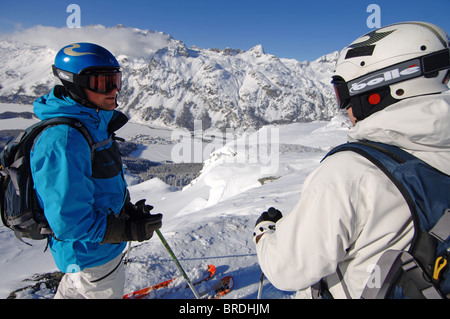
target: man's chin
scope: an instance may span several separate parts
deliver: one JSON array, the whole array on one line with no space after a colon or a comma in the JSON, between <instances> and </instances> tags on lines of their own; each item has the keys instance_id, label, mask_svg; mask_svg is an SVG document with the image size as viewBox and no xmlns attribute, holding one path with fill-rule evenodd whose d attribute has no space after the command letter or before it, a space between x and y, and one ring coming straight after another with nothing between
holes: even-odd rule
<instances>
[{"instance_id":1,"label":"man's chin","mask_svg":"<svg viewBox=\"0 0 450 319\"><path fill-rule=\"evenodd\" d=\"M115 98L113 99L106 99L100 108L106 110L112 110L116 108L116 103Z\"/></svg>"}]
</instances>

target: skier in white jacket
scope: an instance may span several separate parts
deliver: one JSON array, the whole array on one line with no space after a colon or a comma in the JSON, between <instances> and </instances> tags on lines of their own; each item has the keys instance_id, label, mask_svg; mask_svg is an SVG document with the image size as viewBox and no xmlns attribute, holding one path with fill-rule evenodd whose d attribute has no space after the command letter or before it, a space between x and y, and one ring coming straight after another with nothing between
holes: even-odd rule
<instances>
[{"instance_id":1,"label":"skier in white jacket","mask_svg":"<svg viewBox=\"0 0 450 319\"><path fill-rule=\"evenodd\" d=\"M389 249L403 250L408 248L413 237L414 229L410 211L404 199L396 187L383 172L365 158L353 152L340 152L325 159L320 165L304 182L299 202L290 213L282 217L281 212L271 209L271 214L263 213L257 222L254 235L259 263L265 275L275 287L282 290L297 291L297 297L311 297L311 286L320 281L324 284L333 298L360 298L374 266L383 252ZM398 146L446 174L450 174L450 96L447 84L450 74L449 38L445 31L435 25L422 22L405 22L381 28L359 38L341 52L333 79L340 108L345 109L354 125L348 134L349 141L368 140Z\"/></svg>"}]
</instances>

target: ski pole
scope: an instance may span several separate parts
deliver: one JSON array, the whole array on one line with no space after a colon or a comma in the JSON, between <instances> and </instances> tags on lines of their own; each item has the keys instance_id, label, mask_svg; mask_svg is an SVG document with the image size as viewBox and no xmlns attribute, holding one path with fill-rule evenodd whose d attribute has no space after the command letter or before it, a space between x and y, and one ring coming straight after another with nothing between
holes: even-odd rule
<instances>
[{"instance_id":1,"label":"ski pole","mask_svg":"<svg viewBox=\"0 0 450 319\"><path fill-rule=\"evenodd\" d=\"M261 270L261 273L259 285L257 299L261 299L262 292L264 279L264 274Z\"/></svg>"},{"instance_id":2,"label":"ski pole","mask_svg":"<svg viewBox=\"0 0 450 319\"><path fill-rule=\"evenodd\" d=\"M131 242L128 242L127 252L126 252L124 260L124 264L127 264L129 261L129 254L131 250Z\"/></svg>"},{"instance_id":3,"label":"ski pole","mask_svg":"<svg viewBox=\"0 0 450 319\"><path fill-rule=\"evenodd\" d=\"M280 217L279 217L275 220L272 218L276 218L278 214L282 215L281 214L280 212L274 209L270 208L267 212L268 216L274 221L276 222ZM264 279L264 274L262 270L261 273L260 279L258 292L257 299L261 299L262 292Z\"/></svg>"},{"instance_id":4,"label":"ski pole","mask_svg":"<svg viewBox=\"0 0 450 319\"><path fill-rule=\"evenodd\" d=\"M194 287L194 286L188 277L178 260L172 250L163 236L159 229L155 230L155 231L158 236L166 249L174 261L179 270L194 294L197 299L200 299L200 296Z\"/></svg>"}]
</instances>

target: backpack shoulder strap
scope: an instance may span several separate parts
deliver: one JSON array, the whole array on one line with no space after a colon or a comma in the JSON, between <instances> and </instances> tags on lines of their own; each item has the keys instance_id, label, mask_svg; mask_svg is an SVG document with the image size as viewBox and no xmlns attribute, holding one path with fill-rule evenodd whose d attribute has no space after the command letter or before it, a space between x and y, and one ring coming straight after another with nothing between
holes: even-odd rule
<instances>
[{"instance_id":1,"label":"backpack shoulder strap","mask_svg":"<svg viewBox=\"0 0 450 319\"><path fill-rule=\"evenodd\" d=\"M429 233L433 228L439 230L440 234L436 234L437 239L450 236L450 231L446 233L442 234L442 223L447 223L447 218L440 220L445 211L450 207L450 200L447 193L450 186L450 177L409 153L395 146L385 144L376 142L362 141L360 142L348 143L340 145L329 152L324 158L341 151L350 150L355 152L363 156L369 160L387 175L387 176L396 186L404 197L413 216L416 232L422 230ZM442 202L441 207L437 207L437 202L429 199L426 195L432 195L437 198ZM415 179L411 176L417 176L416 180L423 180L421 184L417 185ZM416 199L415 201L411 194L415 195ZM438 185L434 183L441 183Z\"/></svg>"},{"instance_id":2,"label":"backpack shoulder strap","mask_svg":"<svg viewBox=\"0 0 450 319\"><path fill-rule=\"evenodd\" d=\"M90 148L93 149L95 144L93 139L88 129L87 128L80 120L72 118L62 117L55 117L57 118L52 118L45 120L43 120L41 126L45 128L52 126L64 124L62 125L68 125L77 130L81 133L88 143Z\"/></svg>"},{"instance_id":3,"label":"backpack shoulder strap","mask_svg":"<svg viewBox=\"0 0 450 319\"><path fill-rule=\"evenodd\" d=\"M114 135L105 140L95 143L93 138L86 126L78 119L63 117L57 117L41 121L40 127L41 126L44 128L35 136L37 136L45 129L51 126L59 125L63 124L64 125L68 125L73 128L79 131L83 136L86 140L91 150L91 160L93 163L95 151L99 148L108 144L114 140Z\"/></svg>"},{"instance_id":4,"label":"backpack shoulder strap","mask_svg":"<svg viewBox=\"0 0 450 319\"><path fill-rule=\"evenodd\" d=\"M340 145L331 150L322 160L322 161L329 156L342 151L347 151L349 150L357 153L370 161L386 174L386 175L396 186L402 194L406 201L409 208L413 215L413 219L417 215L417 211L415 203L405 186L395 177L393 172L401 165L410 160L417 158L412 155L394 146L376 142L362 141L358 142L353 142Z\"/></svg>"},{"instance_id":5,"label":"backpack shoulder strap","mask_svg":"<svg viewBox=\"0 0 450 319\"><path fill-rule=\"evenodd\" d=\"M92 154L95 148L95 145L92 137L85 125L76 119L60 117L43 120L23 130L5 146L1 153L0 159L1 159L0 165L2 175L8 174L11 178L11 180L15 187L17 192L19 192L19 188L16 174L17 170L26 160L27 164L29 160L29 151L33 148L38 136L47 128L55 125L66 124L78 130L84 137L88 143Z\"/></svg>"},{"instance_id":6,"label":"backpack shoulder strap","mask_svg":"<svg viewBox=\"0 0 450 319\"><path fill-rule=\"evenodd\" d=\"M450 186L450 177L407 152L395 146L374 142L363 141L359 142L342 144L329 152L324 158L341 151L349 150L357 153L369 160L381 170L397 187L406 201L412 215L415 232L409 251L400 256L410 256L418 266L430 265L436 255L437 240L443 248L438 248L438 253L444 250L446 246L443 242L450 235L450 215L449 211L450 203L447 192ZM429 283L421 288L423 295L437 296L436 289ZM421 272L420 275L414 275L417 280L424 277ZM403 266L404 262L397 263ZM408 270L409 276L413 273ZM366 295L367 288L362 296Z\"/></svg>"}]
</instances>

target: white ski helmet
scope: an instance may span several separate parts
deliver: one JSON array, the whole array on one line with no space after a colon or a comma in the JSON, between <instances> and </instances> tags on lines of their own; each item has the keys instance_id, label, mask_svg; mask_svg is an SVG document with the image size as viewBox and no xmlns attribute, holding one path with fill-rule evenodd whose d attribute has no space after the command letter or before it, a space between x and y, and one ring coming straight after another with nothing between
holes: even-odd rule
<instances>
[{"instance_id":1,"label":"white ski helmet","mask_svg":"<svg viewBox=\"0 0 450 319\"><path fill-rule=\"evenodd\" d=\"M444 30L434 24L422 22L404 22L383 27L373 31L359 38L343 49L337 62L333 78L333 83L340 108L352 107L354 116L360 120L402 99L428 94L438 93L448 90L448 86L450 62L449 36Z\"/></svg>"}]
</instances>

